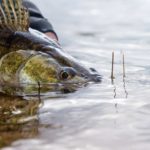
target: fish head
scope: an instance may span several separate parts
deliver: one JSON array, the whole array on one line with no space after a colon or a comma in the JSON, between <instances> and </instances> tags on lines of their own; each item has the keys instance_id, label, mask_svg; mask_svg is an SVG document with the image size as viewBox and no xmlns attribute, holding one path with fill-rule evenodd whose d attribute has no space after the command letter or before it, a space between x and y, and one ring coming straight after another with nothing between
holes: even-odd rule
<instances>
[{"instance_id":1,"label":"fish head","mask_svg":"<svg viewBox=\"0 0 150 150\"><path fill-rule=\"evenodd\" d=\"M71 66L73 67L65 66L64 68L64 65L61 69L61 70L58 74L58 75L60 82L67 83L80 83L95 82L101 82L102 77L98 74L96 70L92 68L89 68L89 70L84 68L84 70L81 69L83 68L78 68Z\"/></svg>"},{"instance_id":2,"label":"fish head","mask_svg":"<svg viewBox=\"0 0 150 150\"><path fill-rule=\"evenodd\" d=\"M57 48L51 48L51 51L49 47L45 50L44 50L47 54L51 56L59 65L59 69L57 69L58 74L58 78L60 82L67 83L79 83L96 82L101 82L102 76L93 68L89 68L89 69L86 67L79 61L70 55L65 51L63 49Z\"/></svg>"},{"instance_id":3,"label":"fish head","mask_svg":"<svg viewBox=\"0 0 150 150\"><path fill-rule=\"evenodd\" d=\"M96 70L92 68L88 68L83 65L82 64L81 62L73 57L58 44L59 43L55 41L44 34L40 32L33 29L30 29L30 33L39 39L40 37L40 41L44 41L43 42L42 46L38 48L38 51L47 54L56 65L53 63L55 70L56 73L57 71L57 80L60 82L66 83L77 82L77 83L84 82L100 82L102 78ZM48 43L43 43L46 42ZM52 59L53 57L53 61Z\"/></svg>"}]
</instances>

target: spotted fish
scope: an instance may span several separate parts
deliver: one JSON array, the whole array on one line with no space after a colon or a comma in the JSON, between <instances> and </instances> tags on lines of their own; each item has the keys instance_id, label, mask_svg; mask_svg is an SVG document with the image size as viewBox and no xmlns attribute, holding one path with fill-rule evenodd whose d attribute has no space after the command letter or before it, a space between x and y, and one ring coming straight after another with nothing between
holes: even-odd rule
<instances>
[{"instance_id":1,"label":"spotted fish","mask_svg":"<svg viewBox=\"0 0 150 150\"><path fill-rule=\"evenodd\" d=\"M22 0L1 0L0 9L0 83L3 85L15 85L16 83L19 85L26 84L38 84L36 83L45 84L65 84L80 83L97 82L101 82L101 76L93 69L88 69L85 67L77 60L71 56L65 51L64 51L58 43L48 37L44 34L29 27L29 13L27 9L22 6Z\"/></svg>"}]
</instances>

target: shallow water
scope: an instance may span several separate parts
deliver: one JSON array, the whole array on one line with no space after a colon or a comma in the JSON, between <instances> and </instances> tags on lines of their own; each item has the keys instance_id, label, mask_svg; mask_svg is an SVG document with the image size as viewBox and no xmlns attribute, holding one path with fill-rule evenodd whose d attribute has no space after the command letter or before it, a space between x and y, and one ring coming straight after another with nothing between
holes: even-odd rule
<instances>
[{"instance_id":1,"label":"shallow water","mask_svg":"<svg viewBox=\"0 0 150 150\"><path fill-rule=\"evenodd\" d=\"M36 150L40 149L47 150L53 149L54 150L113 150L141 150L150 148L150 121L149 117L150 111L150 58L150 21L149 17L150 11L150 1L146 0L88 0L56 0L55 1L46 0L42 3L41 0L33 0L41 9L42 11L53 24L59 36L62 45L68 52L79 60L88 67L96 68L103 76L103 80L101 84L91 84L78 90L74 93L66 94L51 98L45 97L42 106L36 114L37 118L36 122L30 122L30 130L24 125L19 131L14 132L20 134L13 139L12 145L3 150ZM110 79L111 71L111 54L114 49L115 53L115 68L114 73L115 77L113 85ZM125 55L126 77L123 81L122 68L122 51Z\"/></svg>"}]
</instances>

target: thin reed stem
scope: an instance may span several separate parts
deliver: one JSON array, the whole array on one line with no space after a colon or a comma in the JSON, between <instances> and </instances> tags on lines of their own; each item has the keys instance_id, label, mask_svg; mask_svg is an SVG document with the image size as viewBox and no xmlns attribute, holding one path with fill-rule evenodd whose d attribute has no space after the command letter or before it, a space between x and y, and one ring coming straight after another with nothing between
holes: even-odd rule
<instances>
[{"instance_id":1,"label":"thin reed stem","mask_svg":"<svg viewBox=\"0 0 150 150\"><path fill-rule=\"evenodd\" d=\"M122 54L123 60L123 78L127 77L126 76L125 69L125 60L124 53Z\"/></svg>"},{"instance_id":2,"label":"thin reed stem","mask_svg":"<svg viewBox=\"0 0 150 150\"><path fill-rule=\"evenodd\" d=\"M111 76L112 81L115 77L114 76L114 50L112 53L112 62L111 75Z\"/></svg>"}]
</instances>

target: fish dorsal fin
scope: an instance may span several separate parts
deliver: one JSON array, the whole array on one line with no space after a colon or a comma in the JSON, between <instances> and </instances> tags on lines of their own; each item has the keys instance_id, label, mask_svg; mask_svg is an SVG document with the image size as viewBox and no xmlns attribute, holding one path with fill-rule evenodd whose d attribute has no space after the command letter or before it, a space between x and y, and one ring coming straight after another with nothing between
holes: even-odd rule
<instances>
[{"instance_id":1,"label":"fish dorsal fin","mask_svg":"<svg viewBox=\"0 0 150 150\"><path fill-rule=\"evenodd\" d=\"M20 31L28 31L29 27L29 14L27 9L23 7L22 2L22 0L0 0L0 31L3 30Z\"/></svg>"}]
</instances>

